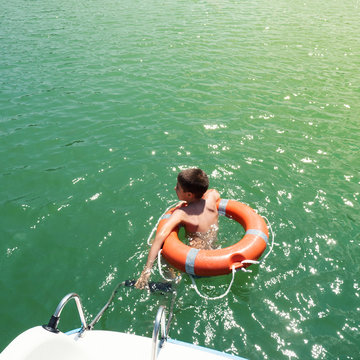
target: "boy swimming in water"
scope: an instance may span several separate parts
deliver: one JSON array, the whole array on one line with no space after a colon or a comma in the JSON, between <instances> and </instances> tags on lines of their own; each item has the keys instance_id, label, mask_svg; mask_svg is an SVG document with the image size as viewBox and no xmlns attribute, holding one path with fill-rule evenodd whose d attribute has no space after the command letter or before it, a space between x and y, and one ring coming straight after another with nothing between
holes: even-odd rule
<instances>
[{"instance_id":1,"label":"boy swimming in water","mask_svg":"<svg viewBox=\"0 0 360 360\"><path fill-rule=\"evenodd\" d=\"M185 227L186 234L189 241L190 246L201 249L211 249L214 242L216 241L218 228L218 213L216 203L220 196L218 192L214 189L208 190L209 182L208 178L205 172L198 168L192 168L181 171L178 175L175 190L180 201L186 202L186 206L182 206L174 211L169 219L157 234L151 246L145 267L135 285L137 288L142 289L148 287L148 282L153 264L165 240L174 228L181 224Z\"/></svg>"}]
</instances>

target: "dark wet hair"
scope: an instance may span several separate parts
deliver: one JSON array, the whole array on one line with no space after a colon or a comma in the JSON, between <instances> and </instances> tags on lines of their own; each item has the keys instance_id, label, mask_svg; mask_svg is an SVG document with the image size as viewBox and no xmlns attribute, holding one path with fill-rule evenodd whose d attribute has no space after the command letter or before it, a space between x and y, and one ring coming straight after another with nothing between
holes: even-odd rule
<instances>
[{"instance_id":1,"label":"dark wet hair","mask_svg":"<svg viewBox=\"0 0 360 360\"><path fill-rule=\"evenodd\" d=\"M196 198L200 199L204 194L207 190L209 186L209 182L207 174L202 170L198 168L191 168L181 171L178 175L177 180L185 192L190 192L194 194Z\"/></svg>"}]
</instances>

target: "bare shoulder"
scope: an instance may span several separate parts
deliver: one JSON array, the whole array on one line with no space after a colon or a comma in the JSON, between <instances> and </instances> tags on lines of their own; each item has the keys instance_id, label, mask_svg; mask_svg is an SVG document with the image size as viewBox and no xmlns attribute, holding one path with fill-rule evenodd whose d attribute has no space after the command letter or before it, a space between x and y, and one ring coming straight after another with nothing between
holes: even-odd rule
<instances>
[{"instance_id":1,"label":"bare shoulder","mask_svg":"<svg viewBox=\"0 0 360 360\"><path fill-rule=\"evenodd\" d=\"M171 219L176 222L180 222L185 218L187 214L186 209L186 207L182 207L177 209L172 213L172 214L170 218Z\"/></svg>"},{"instance_id":2,"label":"bare shoulder","mask_svg":"<svg viewBox=\"0 0 360 360\"><path fill-rule=\"evenodd\" d=\"M181 219L183 220L185 219L194 212L194 208L197 208L193 206L195 205L191 203L188 203L174 211L174 215L176 212L176 216Z\"/></svg>"},{"instance_id":3,"label":"bare shoulder","mask_svg":"<svg viewBox=\"0 0 360 360\"><path fill-rule=\"evenodd\" d=\"M162 228L163 232L171 231L171 229L173 229L177 226L184 221L184 216L183 211L180 210L180 209L176 209L171 215Z\"/></svg>"},{"instance_id":4,"label":"bare shoulder","mask_svg":"<svg viewBox=\"0 0 360 360\"><path fill-rule=\"evenodd\" d=\"M214 189L210 189L208 190L207 190L203 197L205 200L212 201L216 202L219 198L220 200L220 195L218 191Z\"/></svg>"}]
</instances>

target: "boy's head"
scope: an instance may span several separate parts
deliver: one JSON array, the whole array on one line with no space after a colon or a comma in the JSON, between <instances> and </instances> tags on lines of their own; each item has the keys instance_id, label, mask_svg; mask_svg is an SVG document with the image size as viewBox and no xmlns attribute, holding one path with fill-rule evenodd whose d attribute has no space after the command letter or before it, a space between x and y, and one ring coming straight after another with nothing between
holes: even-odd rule
<instances>
[{"instance_id":1,"label":"boy's head","mask_svg":"<svg viewBox=\"0 0 360 360\"><path fill-rule=\"evenodd\" d=\"M197 199L200 199L208 189L209 183L208 177L204 171L198 168L192 168L181 171L178 175L177 180L180 185L185 192L190 192L194 194Z\"/></svg>"}]
</instances>

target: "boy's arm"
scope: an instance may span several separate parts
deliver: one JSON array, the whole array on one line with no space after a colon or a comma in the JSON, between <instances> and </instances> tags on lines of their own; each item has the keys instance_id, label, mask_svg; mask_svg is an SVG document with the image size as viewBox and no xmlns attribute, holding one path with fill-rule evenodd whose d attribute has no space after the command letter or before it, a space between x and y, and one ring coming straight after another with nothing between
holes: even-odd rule
<instances>
[{"instance_id":1,"label":"boy's arm","mask_svg":"<svg viewBox=\"0 0 360 360\"><path fill-rule=\"evenodd\" d=\"M148 287L148 280L151 273L151 269L156 258L165 240L169 235L173 229L181 223L182 219L182 211L176 210L171 216L161 229L157 234L151 246L148 256L146 264L139 278L135 284L135 288L142 289Z\"/></svg>"}]
</instances>

